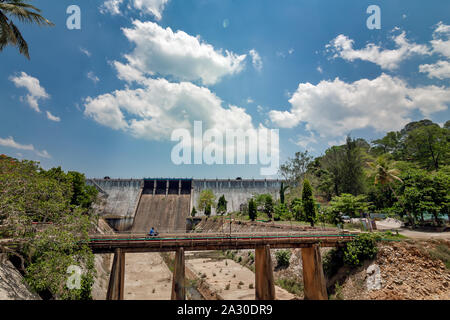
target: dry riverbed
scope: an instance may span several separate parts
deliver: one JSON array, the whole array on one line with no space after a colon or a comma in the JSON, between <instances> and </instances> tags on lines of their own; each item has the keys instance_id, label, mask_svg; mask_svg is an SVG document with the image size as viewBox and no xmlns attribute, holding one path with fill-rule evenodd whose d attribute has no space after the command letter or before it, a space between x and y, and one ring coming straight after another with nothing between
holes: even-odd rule
<instances>
[{"instance_id":1,"label":"dry riverbed","mask_svg":"<svg viewBox=\"0 0 450 320\"><path fill-rule=\"evenodd\" d=\"M160 255L159 253L126 253L125 280L125 287L124 300L170 300L171 296L172 280L172 274Z\"/></svg>"},{"instance_id":2,"label":"dry riverbed","mask_svg":"<svg viewBox=\"0 0 450 320\"><path fill-rule=\"evenodd\" d=\"M225 300L255 300L255 274L249 269L230 259L217 260L215 259L199 258L189 259L186 260L186 266L192 270L200 279L202 279L209 284L210 289L214 291ZM294 295L281 288L276 285L276 300L288 300L295 299Z\"/></svg>"}]
</instances>

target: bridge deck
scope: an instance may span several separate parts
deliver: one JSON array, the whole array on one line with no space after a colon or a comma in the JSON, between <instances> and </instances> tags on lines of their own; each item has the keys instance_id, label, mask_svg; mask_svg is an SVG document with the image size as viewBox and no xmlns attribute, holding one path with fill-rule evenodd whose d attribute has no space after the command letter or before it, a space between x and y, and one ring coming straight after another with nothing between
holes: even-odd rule
<instances>
[{"instance_id":1,"label":"bridge deck","mask_svg":"<svg viewBox=\"0 0 450 320\"><path fill-rule=\"evenodd\" d=\"M165 234L158 237L150 237L144 234L138 234L98 235L92 235L88 246L96 253L112 253L119 248L126 252L158 252L175 251L182 246L185 251L220 250L227 250L254 249L259 246L268 245L272 248L299 248L308 247L314 244L318 244L324 247L333 247L342 245L347 242L352 241L355 235L347 233L289 233L233 234L229 235L221 233L222 234Z\"/></svg>"}]
</instances>

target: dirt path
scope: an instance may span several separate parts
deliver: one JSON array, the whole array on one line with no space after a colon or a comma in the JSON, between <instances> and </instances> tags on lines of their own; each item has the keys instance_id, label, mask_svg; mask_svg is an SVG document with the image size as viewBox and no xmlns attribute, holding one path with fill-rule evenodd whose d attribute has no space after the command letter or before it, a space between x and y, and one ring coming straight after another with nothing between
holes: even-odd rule
<instances>
[{"instance_id":1,"label":"dirt path","mask_svg":"<svg viewBox=\"0 0 450 320\"><path fill-rule=\"evenodd\" d=\"M402 229L398 229L399 233L407 237L424 240L429 239L429 240L434 239L446 239L450 240L450 232L428 232L416 231L400 228Z\"/></svg>"},{"instance_id":2,"label":"dirt path","mask_svg":"<svg viewBox=\"0 0 450 320\"><path fill-rule=\"evenodd\" d=\"M159 253L126 253L125 280L125 287L124 300L170 300L171 296L172 274L165 263L163 261Z\"/></svg>"},{"instance_id":3,"label":"dirt path","mask_svg":"<svg viewBox=\"0 0 450 320\"><path fill-rule=\"evenodd\" d=\"M381 231L384 230L396 230L401 234L405 236L410 238L423 240L432 239L450 239L450 232L428 232L411 230L404 228L399 227L398 224L392 223L385 221L376 221L377 229Z\"/></svg>"},{"instance_id":4,"label":"dirt path","mask_svg":"<svg viewBox=\"0 0 450 320\"><path fill-rule=\"evenodd\" d=\"M200 258L186 261L186 265L201 278L202 278L209 284L211 289L215 291L225 300L255 300L255 291L254 287L255 283L255 276L253 272L247 268L229 259L222 260L220 261ZM290 300L296 297L283 289L276 286L276 296L277 300Z\"/></svg>"}]
</instances>

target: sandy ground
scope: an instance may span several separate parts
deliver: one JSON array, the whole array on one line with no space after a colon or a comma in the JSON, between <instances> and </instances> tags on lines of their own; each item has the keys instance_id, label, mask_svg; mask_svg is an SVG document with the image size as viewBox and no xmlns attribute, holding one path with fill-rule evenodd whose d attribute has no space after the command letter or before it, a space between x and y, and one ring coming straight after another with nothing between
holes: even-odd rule
<instances>
[{"instance_id":1,"label":"sandy ground","mask_svg":"<svg viewBox=\"0 0 450 320\"><path fill-rule=\"evenodd\" d=\"M205 281L209 284L211 289L217 292L222 296L224 300L255 300L255 291L254 287L255 283L255 276L253 272L247 268L229 259L217 261L202 258L198 259L187 260L186 265L201 278L204 273L206 276ZM296 297L283 289L276 286L276 300L290 300ZM230 286L228 290L225 289L228 283ZM252 283L253 289L249 287Z\"/></svg>"},{"instance_id":2,"label":"sandy ground","mask_svg":"<svg viewBox=\"0 0 450 320\"><path fill-rule=\"evenodd\" d=\"M163 261L159 253L127 253L125 259L126 263L125 268L125 287L124 300L170 300L171 296L172 278L172 274L165 263Z\"/></svg>"}]
</instances>

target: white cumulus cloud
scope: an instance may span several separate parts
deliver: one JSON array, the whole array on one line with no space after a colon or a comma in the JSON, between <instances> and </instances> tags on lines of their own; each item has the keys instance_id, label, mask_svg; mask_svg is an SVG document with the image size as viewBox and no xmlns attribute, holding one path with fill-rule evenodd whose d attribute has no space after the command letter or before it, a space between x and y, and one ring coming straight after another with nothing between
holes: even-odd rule
<instances>
[{"instance_id":1,"label":"white cumulus cloud","mask_svg":"<svg viewBox=\"0 0 450 320\"><path fill-rule=\"evenodd\" d=\"M127 3L128 3L127 8L132 9L139 10L143 14L148 14L153 16L157 20L161 20L164 9L169 0L128 0ZM106 0L100 7L100 12L104 14L108 13L112 15L118 15L122 14L121 8L124 3L124 0Z\"/></svg>"},{"instance_id":2,"label":"white cumulus cloud","mask_svg":"<svg viewBox=\"0 0 450 320\"><path fill-rule=\"evenodd\" d=\"M445 79L450 78L450 62L446 61L438 61L437 63L433 64L428 64L420 65L418 70L422 73L427 73L429 78L437 78L442 80Z\"/></svg>"},{"instance_id":3,"label":"white cumulus cloud","mask_svg":"<svg viewBox=\"0 0 450 320\"><path fill-rule=\"evenodd\" d=\"M164 79L147 79L143 84L143 88L119 90L93 98L87 98L85 102L85 114L101 124L116 130L121 130L131 134L136 137L151 140L169 140L172 131L181 128L190 129L195 121L203 121L205 129L214 128L222 132L226 129L253 129L251 116L246 113L245 109L234 106L223 107L223 101L208 89L188 82L172 83Z\"/></svg>"},{"instance_id":4,"label":"white cumulus cloud","mask_svg":"<svg viewBox=\"0 0 450 320\"><path fill-rule=\"evenodd\" d=\"M404 31L392 38L396 46L396 49L385 49L372 43L367 44L363 49L354 49L354 41L343 34L339 35L326 46L327 49L334 53L333 58L341 58L348 61L360 60L372 62L387 70L392 70L397 69L402 61L414 55L430 55L431 53L428 46L414 43L409 41L406 37L406 33Z\"/></svg>"},{"instance_id":5,"label":"white cumulus cloud","mask_svg":"<svg viewBox=\"0 0 450 320\"><path fill-rule=\"evenodd\" d=\"M437 53L448 58L450 58L450 25L446 25L441 22L440 21L437 25L435 30L433 34L433 40L431 40L431 44L433 48L433 52Z\"/></svg>"},{"instance_id":6,"label":"white cumulus cloud","mask_svg":"<svg viewBox=\"0 0 450 320\"><path fill-rule=\"evenodd\" d=\"M162 12L164 11L165 6L169 0L134 0L133 3L135 8L149 14L153 15L157 20L161 20L162 16Z\"/></svg>"},{"instance_id":7,"label":"white cumulus cloud","mask_svg":"<svg viewBox=\"0 0 450 320\"><path fill-rule=\"evenodd\" d=\"M50 154L45 150L41 151L36 149L35 148L32 144L27 145L16 142L13 137L9 136L11 137L3 138L0 137L0 146L20 150L31 151L43 158L51 158Z\"/></svg>"},{"instance_id":8,"label":"white cumulus cloud","mask_svg":"<svg viewBox=\"0 0 450 320\"><path fill-rule=\"evenodd\" d=\"M372 128L379 132L384 131L399 130L410 121L414 111L419 111L426 117L436 112L446 110L450 101L450 91L445 87L433 86L411 87L401 79L384 74L372 80L364 79L349 83L343 81L337 78L333 81L322 81L316 85L309 83L301 83L289 101L292 107L290 111L271 110L269 114L271 121L283 128L291 128L306 122L307 129L319 133L320 137L337 137L348 134L352 130L367 128Z\"/></svg>"},{"instance_id":9,"label":"white cumulus cloud","mask_svg":"<svg viewBox=\"0 0 450 320\"><path fill-rule=\"evenodd\" d=\"M24 72L21 72L19 75L10 77L10 81L14 83L16 87L21 88L25 88L29 91L26 97L22 97L22 100L25 100L29 105L29 106L37 112L40 112L39 104L39 100L48 99L50 98L49 94L46 91L40 84L40 81L36 78L30 76Z\"/></svg>"},{"instance_id":10,"label":"white cumulus cloud","mask_svg":"<svg viewBox=\"0 0 450 320\"><path fill-rule=\"evenodd\" d=\"M182 81L200 81L206 85L211 85L216 83L224 76L240 73L244 69L246 55L238 55L227 50L218 50L198 37L192 36L182 31L173 32L169 27L165 29L150 21L143 22L137 20L133 22L134 27L123 29L125 35L135 46L134 51L124 56L128 61L127 65L115 62L119 76L124 79L138 79L142 75L152 75L159 74L165 76L172 76Z\"/></svg>"},{"instance_id":11,"label":"white cumulus cloud","mask_svg":"<svg viewBox=\"0 0 450 320\"><path fill-rule=\"evenodd\" d=\"M106 0L100 7L100 12L104 14L107 13L111 14L112 15L117 15L121 14L120 8L121 4L122 6L123 0Z\"/></svg>"}]
</instances>

